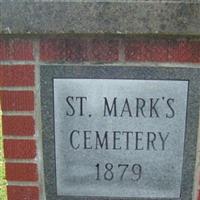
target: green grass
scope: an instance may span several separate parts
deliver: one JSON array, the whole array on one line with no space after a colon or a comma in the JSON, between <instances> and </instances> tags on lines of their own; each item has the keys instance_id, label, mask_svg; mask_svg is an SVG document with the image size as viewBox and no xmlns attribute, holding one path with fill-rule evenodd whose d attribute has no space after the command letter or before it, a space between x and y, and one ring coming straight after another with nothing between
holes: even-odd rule
<instances>
[{"instance_id":1,"label":"green grass","mask_svg":"<svg viewBox=\"0 0 200 200\"><path fill-rule=\"evenodd\" d=\"M2 125L2 112L0 108L0 200L7 200L7 182L5 176L5 162L4 158L3 143Z\"/></svg>"}]
</instances>

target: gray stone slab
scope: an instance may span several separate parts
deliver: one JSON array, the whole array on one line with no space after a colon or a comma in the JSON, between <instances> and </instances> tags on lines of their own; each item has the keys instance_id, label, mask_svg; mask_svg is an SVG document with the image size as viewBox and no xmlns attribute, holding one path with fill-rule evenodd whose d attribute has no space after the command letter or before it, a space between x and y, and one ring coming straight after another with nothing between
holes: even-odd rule
<instances>
[{"instance_id":1,"label":"gray stone slab","mask_svg":"<svg viewBox=\"0 0 200 200\"><path fill-rule=\"evenodd\" d=\"M54 78L54 109L55 131L56 166L57 188L57 194L63 196L97 196L151 198L180 198L183 156L187 100L188 86L188 81L164 80L138 80L106 79L82 79ZM106 174L105 165L114 169ZM81 98L82 96L82 109L80 109ZM142 105L144 105L144 109L140 110Z\"/></svg>"},{"instance_id":2,"label":"gray stone slab","mask_svg":"<svg viewBox=\"0 0 200 200\"><path fill-rule=\"evenodd\" d=\"M0 25L2 33L60 33L78 33L76 34L85 33L106 33L129 34L171 34L194 35L200 35L200 5L199 1L144 1L116 2L112 1L108 2L81 2L53 1L11 1L7 0L1 2L1 10Z\"/></svg>"},{"instance_id":3,"label":"gray stone slab","mask_svg":"<svg viewBox=\"0 0 200 200\"><path fill-rule=\"evenodd\" d=\"M41 91L43 138L44 166L47 200L84 199L135 199L178 200L192 200L193 183L198 126L200 87L200 70L195 68L172 68L146 67L92 66L61 66L49 65L47 66L41 66ZM139 163L144 162L141 166L145 166L144 178L147 174L148 177L143 179L149 183L145 184L141 183L131 189L130 183L126 186L118 180L113 182L109 180L109 184L105 180L101 182L101 187L99 187L99 183L91 182L91 176L94 166L88 169L88 165L93 165L97 160L104 161L106 162L107 154L102 155L102 152L92 153L89 150L83 149L78 152L69 148L69 140L67 132L77 126L80 130L82 127L95 129L110 128L113 126L120 128L154 128L156 127L163 130L167 129L174 132L173 138L169 143L167 154L160 155L160 151L150 153L149 158L142 154L134 154ZM68 93L75 95L78 91L84 94L89 94L95 90L95 85L101 79L105 80L101 85L105 89L97 88L96 98L102 95L114 96L113 92L117 94L122 98L126 88L128 93L124 96L134 97L130 93L129 89L133 89L135 84L138 84L136 92L145 98L145 95L150 96L154 94L164 96L176 96L177 106L177 116L172 123L165 119L152 122L145 118L139 122L144 125L132 125L128 119L123 121L114 119L100 120L98 114L98 103L94 103L95 98L90 98L93 103L89 104L85 111L93 116L81 117L81 116L70 119L65 116L66 112L63 107L63 97ZM116 161L131 162L130 155L123 152L116 153L105 150L110 153L108 157L111 163ZM126 85L119 94L119 86ZM157 170L153 173L152 166L157 166ZM92 112L88 112L89 106L93 107ZM133 81L132 84L126 84L128 80ZM124 186L127 192L120 191ZM148 173L147 165L152 173ZM174 166L177 171L173 174ZM88 123L88 119L94 122ZM96 82L89 82L96 79ZM109 192L105 191L106 186ZM76 142L81 142L81 140L76 140ZM74 175L74 170L78 171ZM101 165L106 163L100 162ZM110 81L108 85L106 81ZM163 109L163 113L167 110ZM132 174L128 174L128 178ZM87 85L90 85L89 90Z\"/></svg>"}]
</instances>

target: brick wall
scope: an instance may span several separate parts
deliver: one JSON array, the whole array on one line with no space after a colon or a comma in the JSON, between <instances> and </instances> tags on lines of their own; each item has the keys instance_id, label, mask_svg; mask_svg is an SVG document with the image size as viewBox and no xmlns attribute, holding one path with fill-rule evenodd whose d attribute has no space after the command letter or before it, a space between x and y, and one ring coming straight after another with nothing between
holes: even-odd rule
<instances>
[{"instance_id":1,"label":"brick wall","mask_svg":"<svg viewBox=\"0 0 200 200\"><path fill-rule=\"evenodd\" d=\"M36 92L35 87L35 59L33 45L34 45L32 40L24 39L0 39L0 93L1 104L3 112L3 117L2 119L3 123L4 145L4 155L6 159L6 178L8 182L8 199L11 200L33 199L35 200L39 199L39 172L37 143L37 139L35 121Z\"/></svg>"},{"instance_id":2,"label":"brick wall","mask_svg":"<svg viewBox=\"0 0 200 200\"><path fill-rule=\"evenodd\" d=\"M43 200L45 195L43 182L42 157L41 127L40 116L39 68L40 64L55 63L75 64L106 63L120 65L133 65L143 63L150 65L158 63L164 65L167 63L171 66L176 66L176 63L181 63L185 66L198 66L200 63L200 40L195 39L175 38L158 38L148 37L144 38L140 37L131 38L117 37L88 37L69 37L49 38L42 36L39 38L0 38L0 97L3 113L4 154L6 159L6 177L8 181L8 200ZM197 183L199 171L197 168L196 177L196 182L194 199L197 199L198 191L199 187ZM197 150L199 152L200 144ZM199 162L198 158L197 167Z\"/></svg>"}]
</instances>

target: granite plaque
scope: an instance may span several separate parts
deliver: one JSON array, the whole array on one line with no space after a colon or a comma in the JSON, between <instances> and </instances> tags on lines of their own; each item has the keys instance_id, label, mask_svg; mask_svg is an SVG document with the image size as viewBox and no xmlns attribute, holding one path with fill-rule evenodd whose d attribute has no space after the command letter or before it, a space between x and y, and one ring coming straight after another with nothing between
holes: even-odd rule
<instances>
[{"instance_id":1,"label":"granite plaque","mask_svg":"<svg viewBox=\"0 0 200 200\"><path fill-rule=\"evenodd\" d=\"M183 157L183 151L185 131L186 108L187 102L188 81L141 80L81 79L54 79L54 108L56 161L57 191L59 195L98 196L108 196L121 197L122 193L126 197L180 197L180 192ZM148 189L151 184L151 190ZM160 187L156 187L159 183Z\"/></svg>"},{"instance_id":2,"label":"granite plaque","mask_svg":"<svg viewBox=\"0 0 200 200\"><path fill-rule=\"evenodd\" d=\"M81 67L57 66L51 67L41 66L41 82L42 108L44 131L44 139L43 137L45 163L47 199L58 199L107 198L154 199L187 200L192 199L192 193L198 121L199 73L198 69L143 68L119 67Z\"/></svg>"}]
</instances>

